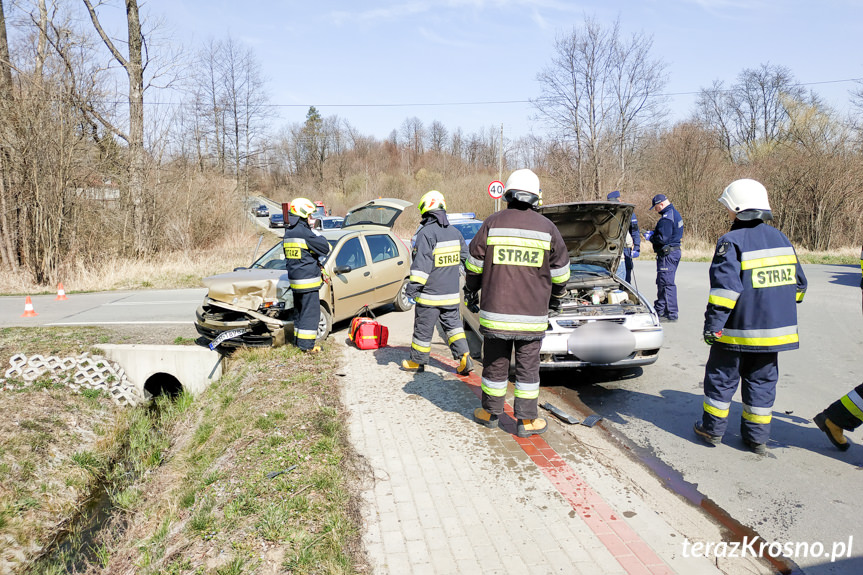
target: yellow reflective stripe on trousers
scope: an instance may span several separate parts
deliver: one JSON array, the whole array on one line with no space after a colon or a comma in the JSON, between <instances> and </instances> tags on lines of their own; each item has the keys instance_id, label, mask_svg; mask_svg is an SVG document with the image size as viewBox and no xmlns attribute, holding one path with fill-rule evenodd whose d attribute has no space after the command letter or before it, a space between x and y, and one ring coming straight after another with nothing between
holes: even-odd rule
<instances>
[{"instance_id":1,"label":"yellow reflective stripe on trousers","mask_svg":"<svg viewBox=\"0 0 863 575\"><path fill-rule=\"evenodd\" d=\"M317 330L308 330L296 329L295 334L298 339L316 339L317 335Z\"/></svg>"},{"instance_id":2,"label":"yellow reflective stripe on trousers","mask_svg":"<svg viewBox=\"0 0 863 575\"><path fill-rule=\"evenodd\" d=\"M482 378L481 383L481 390L486 394L493 397L502 397L506 395L508 381L496 382Z\"/></svg>"},{"instance_id":3,"label":"yellow reflective stripe on trousers","mask_svg":"<svg viewBox=\"0 0 863 575\"><path fill-rule=\"evenodd\" d=\"M532 383L527 383L516 381L514 388L514 397L524 399L534 399L539 397L540 382Z\"/></svg>"},{"instance_id":4,"label":"yellow reflective stripe on trousers","mask_svg":"<svg viewBox=\"0 0 863 575\"><path fill-rule=\"evenodd\" d=\"M463 329L459 332L454 332L448 339L448 345L452 345L455 341L462 339L466 339L466 336L463 330Z\"/></svg>"},{"instance_id":5,"label":"yellow reflective stripe on trousers","mask_svg":"<svg viewBox=\"0 0 863 575\"><path fill-rule=\"evenodd\" d=\"M742 418L757 424L770 424L772 417L772 408L755 407L744 404L743 407Z\"/></svg>"},{"instance_id":6,"label":"yellow reflective stripe on trousers","mask_svg":"<svg viewBox=\"0 0 863 575\"><path fill-rule=\"evenodd\" d=\"M854 390L840 399L842 404L853 416L862 421L863 421L863 399Z\"/></svg>"},{"instance_id":7,"label":"yellow reflective stripe on trousers","mask_svg":"<svg viewBox=\"0 0 863 575\"><path fill-rule=\"evenodd\" d=\"M703 407L704 411L716 417L723 418L728 417L730 405L730 402L722 402L705 396L703 402Z\"/></svg>"},{"instance_id":8,"label":"yellow reflective stripe on trousers","mask_svg":"<svg viewBox=\"0 0 863 575\"><path fill-rule=\"evenodd\" d=\"M411 347L416 350L420 352L425 353L430 352L430 345L426 347L418 344L416 342L412 342Z\"/></svg>"}]
</instances>

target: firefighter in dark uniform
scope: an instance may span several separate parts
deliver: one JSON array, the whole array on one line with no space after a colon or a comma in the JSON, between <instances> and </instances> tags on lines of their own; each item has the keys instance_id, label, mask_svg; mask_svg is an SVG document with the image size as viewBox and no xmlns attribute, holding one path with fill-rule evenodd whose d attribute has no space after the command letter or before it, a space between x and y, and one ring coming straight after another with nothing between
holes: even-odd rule
<instances>
[{"instance_id":1,"label":"firefighter in dark uniform","mask_svg":"<svg viewBox=\"0 0 863 575\"><path fill-rule=\"evenodd\" d=\"M661 215L653 232L648 232L645 236L652 244L656 254L657 270L656 284L657 288L657 298L654 304L654 308L661 320L673 322L678 321L678 311L677 290L675 282L676 273L681 257L681 247L683 231L683 222L680 214L664 194L656 194L652 200L652 208Z\"/></svg>"},{"instance_id":2,"label":"firefighter in dark uniform","mask_svg":"<svg viewBox=\"0 0 863 575\"><path fill-rule=\"evenodd\" d=\"M330 246L326 239L313 231L309 224L309 217L314 214L316 207L308 198L296 198L290 204L283 241L283 245L295 312L294 335L297 347L306 352L317 353L320 349L316 342L320 313L319 289L322 284L321 270L318 258L329 254Z\"/></svg>"},{"instance_id":3,"label":"firefighter in dark uniform","mask_svg":"<svg viewBox=\"0 0 863 575\"><path fill-rule=\"evenodd\" d=\"M637 218L633 210L630 222L629 233L633 241L633 247L624 247L624 255L625 277L623 278L627 283L631 282L633 267L633 259L639 257L640 253L640 245L641 237ZM621 192L616 190L607 194L607 200L621 202Z\"/></svg>"},{"instance_id":4,"label":"firefighter in dark uniform","mask_svg":"<svg viewBox=\"0 0 863 575\"><path fill-rule=\"evenodd\" d=\"M833 445L842 451L847 451L850 447L850 443L844 435L844 431L853 431L863 423L863 382L851 391L830 405L814 417L814 421L819 429L824 432ZM863 250L861 250L860 263L863 272ZM861 296L863 296L863 275L861 281Z\"/></svg>"},{"instance_id":5,"label":"firefighter in dark uniform","mask_svg":"<svg viewBox=\"0 0 863 575\"><path fill-rule=\"evenodd\" d=\"M539 180L535 173L525 168L512 173L506 183L504 193L507 208L487 217L469 246L470 254L466 264L466 304L476 306L477 293L480 289L479 316L480 330L483 336L482 406L474 411L474 420L487 427L497 427L505 404L511 356L515 350L514 410L519 438L546 432L547 422L538 416L537 407L540 383L540 352L542 339L547 328L549 309L558 309L570 274L570 261L567 248L556 225L536 211L541 199Z\"/></svg>"},{"instance_id":6,"label":"firefighter in dark uniform","mask_svg":"<svg viewBox=\"0 0 863 575\"><path fill-rule=\"evenodd\" d=\"M766 188L756 180L742 179L729 184L719 199L734 219L730 231L719 238L710 268L710 289L703 334L705 342L711 346L705 370L702 419L694 425L695 434L710 445L718 445L726 429L732 397L742 379L742 404L741 435L746 446L758 455L766 452L778 376L778 352L799 348L796 305L803 300L807 282L793 246L783 233L765 222L772 219Z\"/></svg>"},{"instance_id":7,"label":"firefighter in dark uniform","mask_svg":"<svg viewBox=\"0 0 863 575\"><path fill-rule=\"evenodd\" d=\"M473 366L459 310L461 299L460 283L461 269L467 256L467 248L462 234L448 223L444 196L438 191L433 190L423 195L418 205L422 220L416 237L410 274L406 295L416 301L414 330L410 358L403 360L402 367L408 370L423 371L428 361L435 325L440 320L454 358L460 361L457 372L464 375L472 371Z\"/></svg>"}]
</instances>

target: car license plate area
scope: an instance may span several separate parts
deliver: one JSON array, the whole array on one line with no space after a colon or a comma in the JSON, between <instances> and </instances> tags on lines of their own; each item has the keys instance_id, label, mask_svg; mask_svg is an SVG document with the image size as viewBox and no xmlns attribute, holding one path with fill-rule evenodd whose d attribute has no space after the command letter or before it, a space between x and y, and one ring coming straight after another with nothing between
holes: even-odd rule
<instances>
[{"instance_id":1,"label":"car license plate area","mask_svg":"<svg viewBox=\"0 0 863 575\"><path fill-rule=\"evenodd\" d=\"M247 328L239 328L236 329L225 331L220 334L208 345L209 349L213 350L226 340L232 339L243 335L249 331Z\"/></svg>"}]
</instances>

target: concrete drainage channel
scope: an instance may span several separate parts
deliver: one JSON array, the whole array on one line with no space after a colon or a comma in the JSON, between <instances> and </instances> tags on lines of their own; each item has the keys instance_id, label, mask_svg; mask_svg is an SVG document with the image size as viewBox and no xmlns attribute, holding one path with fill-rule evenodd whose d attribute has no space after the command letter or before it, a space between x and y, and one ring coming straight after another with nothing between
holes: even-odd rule
<instances>
[{"instance_id":1,"label":"concrete drainage channel","mask_svg":"<svg viewBox=\"0 0 863 575\"><path fill-rule=\"evenodd\" d=\"M105 355L85 353L78 357L33 356L15 355L10 361L12 367L3 374L8 379L21 380L26 387L47 374L79 394L83 388L104 390L118 405L135 408L145 406L150 398L162 395L177 396L182 390L196 396L221 377L223 370L222 354L205 348L188 346L120 344L101 344L93 347ZM67 527L43 552L36 562L37 566L65 565L67 571L77 571L96 559L96 537L111 518L114 510L109 483L103 479ZM111 466L125 468L126 461L115 461ZM9 384L0 377L0 390Z\"/></svg>"},{"instance_id":2,"label":"concrete drainage channel","mask_svg":"<svg viewBox=\"0 0 863 575\"><path fill-rule=\"evenodd\" d=\"M102 344L96 347L102 350L107 358L123 366L130 381L140 390L154 396L166 393L174 395L183 389L196 396L203 391L214 381L218 380L222 374L222 355L215 351L200 347L162 345L115 344Z\"/></svg>"}]
</instances>

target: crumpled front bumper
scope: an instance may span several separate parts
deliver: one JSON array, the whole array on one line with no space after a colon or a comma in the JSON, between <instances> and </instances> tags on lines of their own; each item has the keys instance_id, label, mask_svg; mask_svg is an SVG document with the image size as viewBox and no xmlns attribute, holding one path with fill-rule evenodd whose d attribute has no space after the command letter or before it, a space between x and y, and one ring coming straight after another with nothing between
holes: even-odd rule
<instances>
[{"instance_id":1,"label":"crumpled front bumper","mask_svg":"<svg viewBox=\"0 0 863 575\"><path fill-rule=\"evenodd\" d=\"M232 305L205 298L204 303L197 308L195 326L198 333L209 341L213 341L223 332L232 330L245 329L245 333L236 337L221 342L218 347L223 348L234 348L246 346L253 347L278 347L286 344L286 333L293 333L293 321L274 318L251 310L245 310Z\"/></svg>"}]
</instances>

